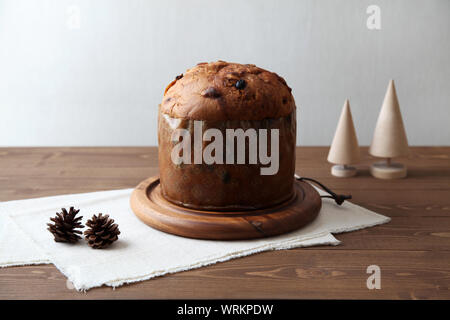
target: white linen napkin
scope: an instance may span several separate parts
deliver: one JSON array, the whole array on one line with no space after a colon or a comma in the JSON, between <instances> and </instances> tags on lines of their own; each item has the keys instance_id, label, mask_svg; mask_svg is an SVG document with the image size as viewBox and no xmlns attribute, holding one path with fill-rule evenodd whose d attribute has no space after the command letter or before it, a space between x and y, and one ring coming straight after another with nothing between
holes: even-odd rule
<instances>
[{"instance_id":1,"label":"white linen napkin","mask_svg":"<svg viewBox=\"0 0 450 320\"><path fill-rule=\"evenodd\" d=\"M128 283L140 281L167 274L191 269L264 251L319 245L336 245L340 243L331 233L351 231L388 222L391 219L348 202L339 207L330 199L324 199L322 208L316 220L304 228L284 235L262 239L235 241L219 241L190 239L164 233L151 228L140 221L133 213L128 204L132 189L119 190L98 192L13 201L0 203L0 267L31 264L53 263L73 284L77 290L87 290L91 288L106 285L115 287ZM108 248L100 250L91 249L83 240L75 244L56 243L50 233L46 230L49 219L61 208L70 206L78 207L85 223L94 213L107 213L118 223L121 233L118 241Z\"/></svg>"}]
</instances>

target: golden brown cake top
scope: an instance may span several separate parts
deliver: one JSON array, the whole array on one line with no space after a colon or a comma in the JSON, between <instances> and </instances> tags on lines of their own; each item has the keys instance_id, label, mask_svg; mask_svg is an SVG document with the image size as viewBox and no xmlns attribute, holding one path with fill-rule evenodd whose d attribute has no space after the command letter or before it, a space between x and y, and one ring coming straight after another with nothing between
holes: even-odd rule
<instances>
[{"instance_id":1,"label":"golden brown cake top","mask_svg":"<svg viewBox=\"0 0 450 320\"><path fill-rule=\"evenodd\" d=\"M295 102L290 89L283 78L274 73L249 64L230 63L222 61L207 63L200 63L179 76L167 86L160 108L160 111L174 118L184 118L198 120L261 120L267 118L277 118L287 116L295 110Z\"/></svg>"}]
</instances>

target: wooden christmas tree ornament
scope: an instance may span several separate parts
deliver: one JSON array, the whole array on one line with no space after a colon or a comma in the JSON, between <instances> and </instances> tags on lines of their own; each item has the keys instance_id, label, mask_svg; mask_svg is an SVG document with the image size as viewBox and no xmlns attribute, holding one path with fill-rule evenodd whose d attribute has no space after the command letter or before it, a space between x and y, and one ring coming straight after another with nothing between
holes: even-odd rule
<instances>
[{"instance_id":1,"label":"wooden christmas tree ornament","mask_svg":"<svg viewBox=\"0 0 450 320\"><path fill-rule=\"evenodd\" d=\"M374 163L371 167L371 173L375 178L386 179L405 178L407 174L407 170L405 165L398 163L392 163L391 158L409 155L408 144L403 122L397 97L394 81L392 79L389 84L377 122L371 146L370 145L369 153L374 156L387 159L383 162Z\"/></svg>"},{"instance_id":2,"label":"wooden christmas tree ornament","mask_svg":"<svg viewBox=\"0 0 450 320\"><path fill-rule=\"evenodd\" d=\"M328 155L328 161L335 164L331 170L332 175L339 177L350 177L356 175L356 168L348 165L355 163L359 160L360 156L359 148L350 108L349 100L347 99L344 104L336 130Z\"/></svg>"}]
</instances>

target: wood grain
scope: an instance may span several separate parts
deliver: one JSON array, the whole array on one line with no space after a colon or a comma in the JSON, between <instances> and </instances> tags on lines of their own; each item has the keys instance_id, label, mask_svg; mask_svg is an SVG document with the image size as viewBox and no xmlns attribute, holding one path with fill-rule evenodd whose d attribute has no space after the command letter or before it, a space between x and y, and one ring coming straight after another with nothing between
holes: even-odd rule
<instances>
[{"instance_id":1,"label":"wood grain","mask_svg":"<svg viewBox=\"0 0 450 320\"><path fill-rule=\"evenodd\" d=\"M114 290L108 287L93 289L83 294L67 288L65 277L52 265L17 267L0 269L0 299L38 299L201 298L280 298L419 299L450 299L450 147L411 147L411 156L400 161L408 166L408 179L390 181L376 180L370 176L369 167L375 159L367 155L367 148L362 149L362 160L358 166L359 176L343 179L330 176L330 165L326 161L327 147L299 147L297 151L296 172L301 175L315 178L339 192L352 194L354 203L391 217L390 223L372 228L336 235L342 244L335 247L318 247L268 252L125 286ZM74 193L135 187L143 179L158 174L156 148L127 147L123 148L0 148L0 201ZM381 267L381 290L368 290L366 269L371 263Z\"/></svg>"},{"instance_id":2,"label":"wood grain","mask_svg":"<svg viewBox=\"0 0 450 320\"><path fill-rule=\"evenodd\" d=\"M131 208L138 218L146 224L156 229L173 234L191 238L221 240L236 240L260 238L283 234L301 228L315 219L320 211L322 203L319 193L308 183L300 181L294 181L294 194L285 202L263 209L244 211L212 211L192 209L173 204L162 196L160 177L154 176L143 181L135 188L130 198L130 204Z\"/></svg>"}]
</instances>

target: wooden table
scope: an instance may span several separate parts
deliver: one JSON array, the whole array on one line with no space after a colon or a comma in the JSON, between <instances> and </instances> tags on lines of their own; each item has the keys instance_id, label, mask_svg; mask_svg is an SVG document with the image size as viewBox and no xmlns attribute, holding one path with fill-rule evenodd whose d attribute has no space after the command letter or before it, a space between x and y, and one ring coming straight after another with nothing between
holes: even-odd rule
<instances>
[{"instance_id":1,"label":"wooden table","mask_svg":"<svg viewBox=\"0 0 450 320\"><path fill-rule=\"evenodd\" d=\"M317 179L339 192L352 194L354 203L393 218L390 223L372 228L336 235L342 244L335 247L326 246L268 252L124 286L114 290L109 287L92 289L85 294L67 289L65 277L52 265L0 268L0 299L29 299L156 298L299 298L402 299L450 299L450 147L414 147L410 158L402 160L409 168L408 178L403 180L385 181L372 178L368 170L369 164L375 160L367 155L367 148L363 148L359 174L356 178L339 179L330 176L330 166L326 161L327 147L300 147L297 151L297 173ZM65 194L134 187L143 179L158 173L156 148L131 147L127 148L0 148L0 201ZM366 268L374 264L381 268L381 290L369 290L366 286L367 277Z\"/></svg>"}]
</instances>

